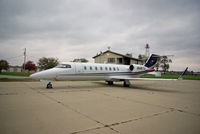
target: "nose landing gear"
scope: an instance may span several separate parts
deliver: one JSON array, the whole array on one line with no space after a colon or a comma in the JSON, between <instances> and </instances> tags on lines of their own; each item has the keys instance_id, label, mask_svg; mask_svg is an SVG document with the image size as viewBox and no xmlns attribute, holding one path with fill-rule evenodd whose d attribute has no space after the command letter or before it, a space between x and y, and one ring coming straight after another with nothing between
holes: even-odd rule
<instances>
[{"instance_id":1,"label":"nose landing gear","mask_svg":"<svg viewBox=\"0 0 200 134\"><path fill-rule=\"evenodd\" d=\"M49 82L46 87L47 89L52 88L53 88L51 82Z\"/></svg>"}]
</instances>

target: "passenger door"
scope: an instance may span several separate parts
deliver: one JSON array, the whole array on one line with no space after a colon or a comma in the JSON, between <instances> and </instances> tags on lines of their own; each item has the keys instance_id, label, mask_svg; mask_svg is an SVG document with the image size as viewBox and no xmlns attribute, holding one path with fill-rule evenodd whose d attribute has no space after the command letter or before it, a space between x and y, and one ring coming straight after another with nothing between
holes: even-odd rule
<instances>
[{"instance_id":1,"label":"passenger door","mask_svg":"<svg viewBox=\"0 0 200 134\"><path fill-rule=\"evenodd\" d=\"M82 64L78 64L80 63L76 64L75 63L76 69L76 73L79 74L83 72L83 69Z\"/></svg>"}]
</instances>

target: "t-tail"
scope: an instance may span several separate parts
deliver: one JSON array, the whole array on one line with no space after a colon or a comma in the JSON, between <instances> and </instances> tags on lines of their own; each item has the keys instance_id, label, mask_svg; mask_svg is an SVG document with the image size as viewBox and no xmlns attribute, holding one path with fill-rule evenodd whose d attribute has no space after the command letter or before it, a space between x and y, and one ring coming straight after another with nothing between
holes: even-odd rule
<instances>
[{"instance_id":1,"label":"t-tail","mask_svg":"<svg viewBox=\"0 0 200 134\"><path fill-rule=\"evenodd\" d=\"M158 58L161 56L154 54L152 54L147 61L144 66L148 68L153 68L155 66L158 61Z\"/></svg>"}]
</instances>

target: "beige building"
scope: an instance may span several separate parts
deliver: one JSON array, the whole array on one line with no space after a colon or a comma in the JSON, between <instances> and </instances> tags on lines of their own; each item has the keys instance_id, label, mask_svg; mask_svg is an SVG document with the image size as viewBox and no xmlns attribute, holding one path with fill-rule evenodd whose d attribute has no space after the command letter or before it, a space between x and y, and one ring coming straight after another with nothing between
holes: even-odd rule
<instances>
[{"instance_id":1,"label":"beige building","mask_svg":"<svg viewBox=\"0 0 200 134\"><path fill-rule=\"evenodd\" d=\"M108 50L106 51L101 53L96 55L96 56L93 57L95 61L95 63L101 63L116 64L123 64L127 65L134 64L143 64L143 61L129 56L121 54Z\"/></svg>"},{"instance_id":2,"label":"beige building","mask_svg":"<svg viewBox=\"0 0 200 134\"><path fill-rule=\"evenodd\" d=\"M2 72L16 72L14 73L22 72L22 67L20 66L8 66L10 67L6 70L2 70Z\"/></svg>"}]
</instances>

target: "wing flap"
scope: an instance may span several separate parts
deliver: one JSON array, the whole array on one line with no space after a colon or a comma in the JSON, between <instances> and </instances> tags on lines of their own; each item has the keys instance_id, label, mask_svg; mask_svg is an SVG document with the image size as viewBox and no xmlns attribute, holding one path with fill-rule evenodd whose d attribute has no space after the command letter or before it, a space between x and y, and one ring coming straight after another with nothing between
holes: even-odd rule
<instances>
[{"instance_id":1,"label":"wing flap","mask_svg":"<svg viewBox=\"0 0 200 134\"><path fill-rule=\"evenodd\" d=\"M169 80L170 81L174 80L174 81L179 79L167 79L153 78L133 78L122 76L123 77L118 76L120 77L115 76L117 77L110 77L111 80L155 80L159 81L163 80L161 81L165 80L163 81Z\"/></svg>"},{"instance_id":2,"label":"wing flap","mask_svg":"<svg viewBox=\"0 0 200 134\"><path fill-rule=\"evenodd\" d=\"M135 78L128 76L112 76L108 78L111 80L153 80L162 81L160 80L164 81L168 81L166 80L170 81L174 80L174 81L178 80L182 80L183 77L186 73L188 69L188 66L184 71L179 77L178 79L169 79L161 78L163 79L157 78L139 78L135 77Z\"/></svg>"}]
</instances>

